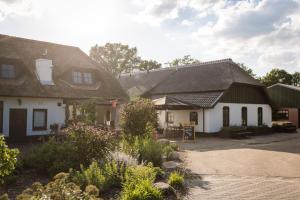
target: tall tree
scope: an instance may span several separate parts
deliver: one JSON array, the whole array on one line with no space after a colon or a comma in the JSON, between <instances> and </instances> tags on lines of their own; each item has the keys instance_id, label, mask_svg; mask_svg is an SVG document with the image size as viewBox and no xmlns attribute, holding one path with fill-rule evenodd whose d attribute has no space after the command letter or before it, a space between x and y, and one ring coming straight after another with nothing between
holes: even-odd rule
<instances>
[{"instance_id":1,"label":"tall tree","mask_svg":"<svg viewBox=\"0 0 300 200\"><path fill-rule=\"evenodd\" d=\"M137 54L137 47L130 47L126 45L119 43L107 43L103 46L96 45L91 47L90 52L90 57L95 61L103 66L106 70L111 72L114 76L118 76L124 72L130 72L135 69L141 70L142 71L156 69L161 67L161 64L153 60L142 60Z\"/></svg>"},{"instance_id":2,"label":"tall tree","mask_svg":"<svg viewBox=\"0 0 300 200\"><path fill-rule=\"evenodd\" d=\"M161 64L156 61L152 60L141 60L138 67L141 71L147 71L155 69L161 68Z\"/></svg>"},{"instance_id":3,"label":"tall tree","mask_svg":"<svg viewBox=\"0 0 300 200\"><path fill-rule=\"evenodd\" d=\"M170 66L178 66L182 65L193 64L200 63L200 61L194 58L193 59L190 55L187 55L183 56L183 58L177 58L173 60L170 63L169 61Z\"/></svg>"},{"instance_id":4,"label":"tall tree","mask_svg":"<svg viewBox=\"0 0 300 200\"><path fill-rule=\"evenodd\" d=\"M254 78L256 78L256 74L254 74L253 70L250 68L246 66L242 63L237 63L239 66L241 68L251 76Z\"/></svg>"},{"instance_id":5,"label":"tall tree","mask_svg":"<svg viewBox=\"0 0 300 200\"><path fill-rule=\"evenodd\" d=\"M282 69L274 68L276 69L272 69L269 73L268 72L265 76L261 77L261 82L267 87L277 83L289 84L290 86L292 83L293 76L284 70Z\"/></svg>"},{"instance_id":6,"label":"tall tree","mask_svg":"<svg viewBox=\"0 0 300 200\"><path fill-rule=\"evenodd\" d=\"M96 45L91 47L90 52L90 57L95 61L101 64L106 70L111 72L112 74L116 76L122 73L123 72L128 72L133 69L137 67L140 62L140 58L137 55L137 48L135 47L131 48L127 45L124 45L120 43L107 43L103 46L100 46Z\"/></svg>"},{"instance_id":7,"label":"tall tree","mask_svg":"<svg viewBox=\"0 0 300 200\"><path fill-rule=\"evenodd\" d=\"M298 72L294 72L296 73L292 74L292 84L296 86L300 86L300 73Z\"/></svg>"}]
</instances>

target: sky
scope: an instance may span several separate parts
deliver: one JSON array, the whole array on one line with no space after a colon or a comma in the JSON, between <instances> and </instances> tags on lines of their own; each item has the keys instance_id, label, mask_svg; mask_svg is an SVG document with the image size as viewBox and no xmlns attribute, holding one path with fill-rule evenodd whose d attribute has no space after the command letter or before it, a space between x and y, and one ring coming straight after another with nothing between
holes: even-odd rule
<instances>
[{"instance_id":1,"label":"sky","mask_svg":"<svg viewBox=\"0 0 300 200\"><path fill-rule=\"evenodd\" d=\"M300 0L0 0L0 33L10 35L76 46L80 48L88 54L90 47L96 44L103 45L108 42L119 42L137 48L140 56L145 59L153 59L164 64L176 58L189 55L201 61L206 61L230 58L239 63L243 63L254 70L257 75L263 75L274 67L282 68L290 72L300 71Z\"/></svg>"}]
</instances>

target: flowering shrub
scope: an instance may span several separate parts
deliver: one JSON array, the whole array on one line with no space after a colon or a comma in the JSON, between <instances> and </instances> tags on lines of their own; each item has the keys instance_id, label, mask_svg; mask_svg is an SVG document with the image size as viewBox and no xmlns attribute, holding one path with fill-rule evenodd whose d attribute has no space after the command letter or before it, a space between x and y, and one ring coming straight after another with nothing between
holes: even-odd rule
<instances>
[{"instance_id":1,"label":"flowering shrub","mask_svg":"<svg viewBox=\"0 0 300 200\"><path fill-rule=\"evenodd\" d=\"M17 161L17 156L19 153L20 152L16 149L9 149L5 142L4 137L2 136L0 136L0 184L4 183L4 177L8 176L9 175L14 171Z\"/></svg>"},{"instance_id":2,"label":"flowering shrub","mask_svg":"<svg viewBox=\"0 0 300 200\"><path fill-rule=\"evenodd\" d=\"M33 184L31 188L28 188L23 191L22 194L18 195L16 199L18 200L33 199L50 199L71 200L69 199L76 200L88 200L92 199L97 200L99 195L99 190L94 186L90 185L85 188L85 191L82 191L79 186L72 182L68 182L68 174L66 173L59 173L52 179L54 180L48 183L48 184L44 186L40 183L37 182Z\"/></svg>"},{"instance_id":3,"label":"flowering shrub","mask_svg":"<svg viewBox=\"0 0 300 200\"><path fill-rule=\"evenodd\" d=\"M125 135L126 139L130 136L142 136L146 134L147 134L147 126L152 126L153 128L157 128L157 114L153 104L151 100L139 98L137 98L126 105L121 112L121 126Z\"/></svg>"}]
</instances>

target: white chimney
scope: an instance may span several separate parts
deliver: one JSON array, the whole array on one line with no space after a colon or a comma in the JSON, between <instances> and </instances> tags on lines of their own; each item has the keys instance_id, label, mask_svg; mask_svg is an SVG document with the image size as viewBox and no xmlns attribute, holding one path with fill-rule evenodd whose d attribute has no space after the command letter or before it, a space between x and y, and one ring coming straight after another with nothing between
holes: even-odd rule
<instances>
[{"instance_id":1,"label":"white chimney","mask_svg":"<svg viewBox=\"0 0 300 200\"><path fill-rule=\"evenodd\" d=\"M54 85L53 79L52 77L53 69L52 60L44 59L36 59L36 74L39 80L42 85Z\"/></svg>"}]
</instances>

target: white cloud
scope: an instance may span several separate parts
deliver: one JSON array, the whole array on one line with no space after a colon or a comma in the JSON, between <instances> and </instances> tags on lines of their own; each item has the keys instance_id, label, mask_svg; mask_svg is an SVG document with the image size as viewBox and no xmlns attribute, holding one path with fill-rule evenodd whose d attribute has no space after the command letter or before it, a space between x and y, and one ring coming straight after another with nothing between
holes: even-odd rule
<instances>
[{"instance_id":1,"label":"white cloud","mask_svg":"<svg viewBox=\"0 0 300 200\"><path fill-rule=\"evenodd\" d=\"M194 25L194 22L189 20L185 20L187 19L184 20L180 23L184 26L190 26Z\"/></svg>"},{"instance_id":2,"label":"white cloud","mask_svg":"<svg viewBox=\"0 0 300 200\"><path fill-rule=\"evenodd\" d=\"M22 15L20 16L32 14L32 1L30 0L0 0L0 21L4 20L6 17L11 16L15 16Z\"/></svg>"}]
</instances>

